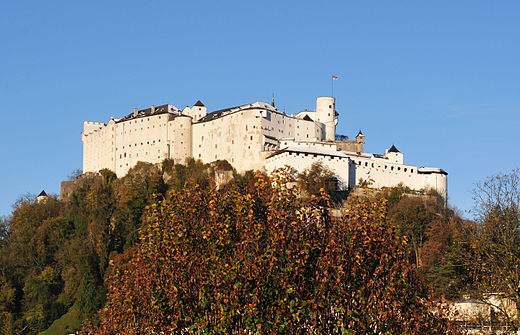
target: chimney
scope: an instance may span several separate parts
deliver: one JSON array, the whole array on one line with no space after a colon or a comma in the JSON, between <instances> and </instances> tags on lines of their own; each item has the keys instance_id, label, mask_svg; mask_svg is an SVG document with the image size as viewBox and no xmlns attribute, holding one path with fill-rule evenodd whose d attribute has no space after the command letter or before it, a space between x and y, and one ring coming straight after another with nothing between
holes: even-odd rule
<instances>
[{"instance_id":1,"label":"chimney","mask_svg":"<svg viewBox=\"0 0 520 335\"><path fill-rule=\"evenodd\" d=\"M136 108L134 108L133 115L135 118L138 114L138 109Z\"/></svg>"},{"instance_id":2,"label":"chimney","mask_svg":"<svg viewBox=\"0 0 520 335\"><path fill-rule=\"evenodd\" d=\"M154 114L155 112L155 107L153 104L151 107L151 114Z\"/></svg>"}]
</instances>

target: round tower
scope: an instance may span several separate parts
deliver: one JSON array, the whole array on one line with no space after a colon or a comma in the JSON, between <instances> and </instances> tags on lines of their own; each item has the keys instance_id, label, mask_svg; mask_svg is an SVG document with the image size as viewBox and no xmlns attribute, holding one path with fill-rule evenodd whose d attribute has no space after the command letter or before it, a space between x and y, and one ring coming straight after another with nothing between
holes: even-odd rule
<instances>
[{"instance_id":1,"label":"round tower","mask_svg":"<svg viewBox=\"0 0 520 335\"><path fill-rule=\"evenodd\" d=\"M331 97L318 97L316 104L316 110L317 120L325 125L325 134L324 139L327 141L335 141L335 130L337 122L336 116L335 105L335 98Z\"/></svg>"},{"instance_id":2,"label":"round tower","mask_svg":"<svg viewBox=\"0 0 520 335\"><path fill-rule=\"evenodd\" d=\"M170 140L169 154L169 158L173 158L176 163L184 164L186 159L187 158L192 157L192 118L189 116L181 115L173 118L173 126L174 130L173 134L174 136Z\"/></svg>"}]
</instances>

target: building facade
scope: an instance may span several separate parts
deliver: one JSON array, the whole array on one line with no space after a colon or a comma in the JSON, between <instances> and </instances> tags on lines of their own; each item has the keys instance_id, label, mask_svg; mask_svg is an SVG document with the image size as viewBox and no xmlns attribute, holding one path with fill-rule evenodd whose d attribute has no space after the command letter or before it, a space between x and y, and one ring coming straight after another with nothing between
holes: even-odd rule
<instances>
[{"instance_id":1,"label":"building facade","mask_svg":"<svg viewBox=\"0 0 520 335\"><path fill-rule=\"evenodd\" d=\"M271 104L259 102L219 110L209 113L203 103L198 101L191 107L186 107L182 110L170 104L140 110L136 109L130 114L118 119L111 118L107 123L85 122L82 134L83 150L83 172L96 172L107 167L121 177L139 161L159 163L166 159L172 159L179 164L192 157L208 163L218 160L227 160L240 172L251 170L271 170L288 165L301 172L318 161L333 171L339 179L341 189L351 188L365 181L371 181L372 187L377 188L396 186L400 183L414 190L434 189L446 199L447 189L447 173L441 169L404 165L403 154L393 146L382 155L363 153L365 138L360 130L354 141L336 135L337 115L334 97L317 97L315 110L305 110L293 115L288 115L278 110Z\"/></svg>"}]
</instances>

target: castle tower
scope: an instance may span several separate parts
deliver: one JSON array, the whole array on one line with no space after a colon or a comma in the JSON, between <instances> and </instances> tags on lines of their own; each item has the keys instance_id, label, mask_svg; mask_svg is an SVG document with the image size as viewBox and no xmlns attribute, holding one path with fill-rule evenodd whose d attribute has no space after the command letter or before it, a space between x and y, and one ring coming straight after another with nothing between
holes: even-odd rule
<instances>
[{"instance_id":1,"label":"castle tower","mask_svg":"<svg viewBox=\"0 0 520 335\"><path fill-rule=\"evenodd\" d=\"M391 148L386 150L385 155L385 156L389 161L394 162L399 164L403 164L404 160L403 153L400 152L394 145L393 144Z\"/></svg>"},{"instance_id":2,"label":"castle tower","mask_svg":"<svg viewBox=\"0 0 520 335\"><path fill-rule=\"evenodd\" d=\"M203 117L206 116L207 112L207 108L199 99L193 106L191 109L193 119L195 120L193 121L197 121Z\"/></svg>"},{"instance_id":3,"label":"castle tower","mask_svg":"<svg viewBox=\"0 0 520 335\"><path fill-rule=\"evenodd\" d=\"M44 190L41 191L41 192L36 198L37 203L40 203L48 199L48 196Z\"/></svg>"},{"instance_id":4,"label":"castle tower","mask_svg":"<svg viewBox=\"0 0 520 335\"><path fill-rule=\"evenodd\" d=\"M362 133L360 129L359 131L355 138L357 143L363 145L365 142L365 137L363 133Z\"/></svg>"},{"instance_id":5,"label":"castle tower","mask_svg":"<svg viewBox=\"0 0 520 335\"><path fill-rule=\"evenodd\" d=\"M335 104L335 98L331 97L318 97L316 104L316 110L317 120L325 125L325 141L335 141L335 129L338 121L336 117Z\"/></svg>"}]
</instances>

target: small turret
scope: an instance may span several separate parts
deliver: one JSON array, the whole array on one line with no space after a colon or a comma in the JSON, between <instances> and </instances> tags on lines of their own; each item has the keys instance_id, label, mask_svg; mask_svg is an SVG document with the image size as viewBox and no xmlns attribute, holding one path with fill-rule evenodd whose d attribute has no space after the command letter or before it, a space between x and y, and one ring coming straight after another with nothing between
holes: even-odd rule
<instances>
[{"instance_id":1,"label":"small turret","mask_svg":"<svg viewBox=\"0 0 520 335\"><path fill-rule=\"evenodd\" d=\"M392 145L391 148L386 150L385 155L385 156L389 161L401 164L403 164L404 159L403 154L394 146L396 145Z\"/></svg>"},{"instance_id":2,"label":"small turret","mask_svg":"<svg viewBox=\"0 0 520 335\"><path fill-rule=\"evenodd\" d=\"M44 190L41 191L41 192L36 198L37 203L40 203L48 199L48 196Z\"/></svg>"},{"instance_id":3,"label":"small turret","mask_svg":"<svg viewBox=\"0 0 520 335\"><path fill-rule=\"evenodd\" d=\"M365 142L365 137L361 130L359 130L359 131L355 138L357 143L362 144L366 143Z\"/></svg>"},{"instance_id":4,"label":"small turret","mask_svg":"<svg viewBox=\"0 0 520 335\"><path fill-rule=\"evenodd\" d=\"M199 99L193 106L191 109L191 113L190 116L192 116L193 120L196 121L197 121L203 117L206 116L207 112L207 108Z\"/></svg>"}]
</instances>

